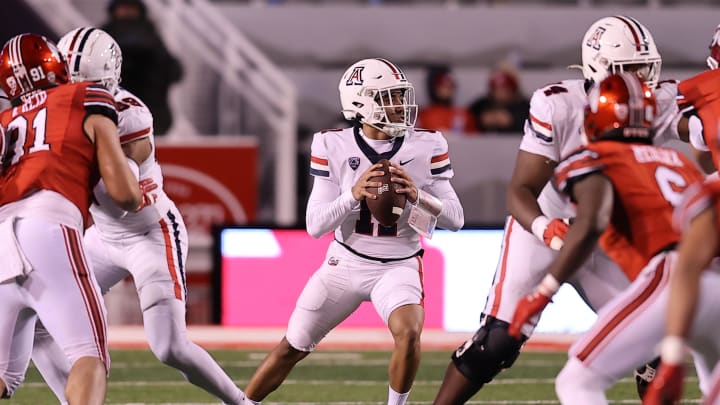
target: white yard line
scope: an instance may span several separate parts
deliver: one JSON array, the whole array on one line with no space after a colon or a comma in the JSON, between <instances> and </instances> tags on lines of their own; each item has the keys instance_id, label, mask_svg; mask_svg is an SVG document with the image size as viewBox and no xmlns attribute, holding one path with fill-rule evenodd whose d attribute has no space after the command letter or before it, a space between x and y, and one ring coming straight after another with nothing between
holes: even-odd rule
<instances>
[{"instance_id":1,"label":"white yard line","mask_svg":"<svg viewBox=\"0 0 720 405\"><path fill-rule=\"evenodd\" d=\"M543 405L560 404L555 400L490 400L484 401L480 400L478 401L469 401L465 404L472 405ZM320 403L314 402L267 402L263 405L354 405L384 405L386 402L324 402ZM121 405L217 405L217 403L126 403ZM640 400L632 399L634 400L615 400L612 404L641 404ZM433 404L430 401L412 401L412 404L422 405ZM701 403L701 400L684 400L683 403L697 404Z\"/></svg>"},{"instance_id":2,"label":"white yard line","mask_svg":"<svg viewBox=\"0 0 720 405\"><path fill-rule=\"evenodd\" d=\"M362 386L386 386L388 381L370 381L348 380L341 381L335 380L291 380L284 381L282 385L339 385ZM128 387L179 386L188 385L189 383L185 381L114 381L110 380L109 385L115 387ZM554 379L550 378L541 379L527 378L500 378L492 381L489 385L517 385L540 384L549 384L553 383ZM441 380L417 380L413 385L440 385ZM45 382L30 382L23 384L23 387L37 388L46 386ZM618 382L627 383L634 382L634 378L624 378ZM692 382L697 382L697 377L687 377L686 380ZM235 380L234 383L241 384L247 383L247 380Z\"/></svg>"}]
</instances>

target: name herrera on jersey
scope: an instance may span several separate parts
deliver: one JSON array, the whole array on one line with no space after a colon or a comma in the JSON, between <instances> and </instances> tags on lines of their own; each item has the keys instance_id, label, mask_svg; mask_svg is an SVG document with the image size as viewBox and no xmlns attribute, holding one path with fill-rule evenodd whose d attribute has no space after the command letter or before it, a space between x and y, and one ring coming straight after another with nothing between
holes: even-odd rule
<instances>
[{"instance_id":1,"label":"name herrera on jersey","mask_svg":"<svg viewBox=\"0 0 720 405\"><path fill-rule=\"evenodd\" d=\"M679 167L683 165L682 161L678 155L677 151L669 149L661 149L656 147L643 145L633 145L632 149L636 160L641 163L656 162L671 166Z\"/></svg>"}]
</instances>

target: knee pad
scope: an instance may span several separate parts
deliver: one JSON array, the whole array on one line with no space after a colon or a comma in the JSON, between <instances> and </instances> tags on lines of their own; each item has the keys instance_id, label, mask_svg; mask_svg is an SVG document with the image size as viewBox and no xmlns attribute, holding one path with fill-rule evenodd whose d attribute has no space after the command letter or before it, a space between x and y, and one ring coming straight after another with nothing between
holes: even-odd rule
<instances>
[{"instance_id":1,"label":"knee pad","mask_svg":"<svg viewBox=\"0 0 720 405\"><path fill-rule=\"evenodd\" d=\"M504 369L510 368L519 355L520 350L526 339L518 340L508 335L507 330L509 323L491 317L487 317L486 323L478 330L472 338L468 340L452 354L452 360L456 367L465 377L474 382L484 384L490 382L498 373Z\"/></svg>"},{"instance_id":2,"label":"knee pad","mask_svg":"<svg viewBox=\"0 0 720 405\"><path fill-rule=\"evenodd\" d=\"M155 305L159 302L168 299L172 300L176 299L172 282L152 282L145 285L138 289L138 293L141 309L143 311Z\"/></svg>"}]
</instances>

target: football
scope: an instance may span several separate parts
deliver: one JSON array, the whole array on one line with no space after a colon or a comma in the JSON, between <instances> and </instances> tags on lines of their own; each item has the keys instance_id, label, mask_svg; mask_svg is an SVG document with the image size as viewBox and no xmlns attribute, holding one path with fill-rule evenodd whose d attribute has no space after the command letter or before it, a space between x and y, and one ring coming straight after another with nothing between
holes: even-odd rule
<instances>
[{"instance_id":1,"label":"football","mask_svg":"<svg viewBox=\"0 0 720 405\"><path fill-rule=\"evenodd\" d=\"M387 159L383 159L378 162L383 165L379 170L384 171L383 175L370 178L369 181L374 182L376 181L381 183L381 187L369 187L368 190L373 194L378 195L377 199L366 198L366 203L373 217L383 226L392 226L399 218L402 214L406 203L406 198L405 194L395 192L396 185L391 182L390 163Z\"/></svg>"}]
</instances>

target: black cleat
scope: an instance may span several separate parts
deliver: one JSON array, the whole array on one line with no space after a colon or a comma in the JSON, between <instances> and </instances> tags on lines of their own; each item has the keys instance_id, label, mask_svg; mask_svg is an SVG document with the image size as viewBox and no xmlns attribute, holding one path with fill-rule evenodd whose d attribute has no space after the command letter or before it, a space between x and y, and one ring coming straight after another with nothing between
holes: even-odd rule
<instances>
[{"instance_id":1,"label":"black cleat","mask_svg":"<svg viewBox=\"0 0 720 405\"><path fill-rule=\"evenodd\" d=\"M640 367L634 371L634 375L638 394L642 400L648 387L652 381L655 377L661 358L657 357L647 364Z\"/></svg>"}]
</instances>

